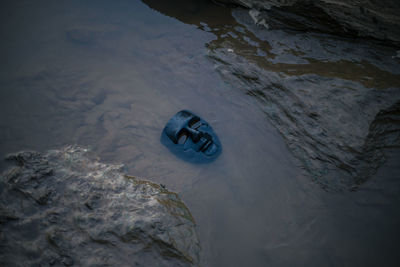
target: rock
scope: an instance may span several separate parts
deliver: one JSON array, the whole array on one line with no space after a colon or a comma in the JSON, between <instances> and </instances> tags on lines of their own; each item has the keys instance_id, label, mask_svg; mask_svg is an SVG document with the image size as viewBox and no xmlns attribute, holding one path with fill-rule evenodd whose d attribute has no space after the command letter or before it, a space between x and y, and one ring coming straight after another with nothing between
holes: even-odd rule
<instances>
[{"instance_id":1,"label":"rock","mask_svg":"<svg viewBox=\"0 0 400 267\"><path fill-rule=\"evenodd\" d=\"M262 12L259 19L260 21L264 19L266 24L272 29L284 25L287 27L299 30L314 30L339 34L344 35L356 35L366 37L371 37L392 42L398 45L400 44L400 1L394 0L377 1L369 0L310 0L306 1L292 0L220 0L217 2L228 3L233 3L257 10Z\"/></svg>"},{"instance_id":2,"label":"rock","mask_svg":"<svg viewBox=\"0 0 400 267\"><path fill-rule=\"evenodd\" d=\"M194 266L198 265L200 247L195 228L195 222L188 209L176 193L171 192L157 184L126 175L121 171L122 165L105 164L89 159L87 150L76 146L70 146L62 149L50 151L43 154L36 152L22 152L11 155L7 158L18 165L0 175L0 266Z\"/></svg>"},{"instance_id":3,"label":"rock","mask_svg":"<svg viewBox=\"0 0 400 267\"><path fill-rule=\"evenodd\" d=\"M325 34L276 30L268 30L255 24L247 9L234 9L232 13L236 20L238 27L229 27L230 35L214 31L218 37L207 44L209 58L213 61L216 70L227 84L257 100L257 104L280 133L307 176L329 191L337 191L353 188L368 180L384 162L387 149L398 149L400 145L400 123L398 115L400 111L400 75L397 58L392 58L396 52L396 48L353 38L340 38ZM232 49L236 53L229 53L226 49Z\"/></svg>"}]
</instances>

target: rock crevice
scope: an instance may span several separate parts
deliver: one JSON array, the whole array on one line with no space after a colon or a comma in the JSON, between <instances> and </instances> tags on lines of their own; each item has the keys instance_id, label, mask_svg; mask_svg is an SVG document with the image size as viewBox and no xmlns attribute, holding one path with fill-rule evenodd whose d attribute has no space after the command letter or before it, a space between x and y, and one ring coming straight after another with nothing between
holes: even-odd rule
<instances>
[{"instance_id":1,"label":"rock crevice","mask_svg":"<svg viewBox=\"0 0 400 267\"><path fill-rule=\"evenodd\" d=\"M0 184L0 266L73 266L197 266L200 247L195 228L195 222L190 212L178 195L157 184L126 175L121 171L122 165L108 165L89 159L87 150L75 145L58 150L50 151L43 154L36 152L21 152L8 156L8 160L12 161L18 165L2 174Z\"/></svg>"}]
</instances>

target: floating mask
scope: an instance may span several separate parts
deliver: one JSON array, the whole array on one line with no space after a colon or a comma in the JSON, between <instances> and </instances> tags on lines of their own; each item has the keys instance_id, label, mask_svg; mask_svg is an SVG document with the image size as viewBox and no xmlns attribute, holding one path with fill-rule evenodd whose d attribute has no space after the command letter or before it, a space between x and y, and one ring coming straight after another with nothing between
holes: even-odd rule
<instances>
[{"instance_id":1,"label":"floating mask","mask_svg":"<svg viewBox=\"0 0 400 267\"><path fill-rule=\"evenodd\" d=\"M186 110L183 110L179 112L169 120L164 129L161 136L161 142L166 146L177 156L187 161L198 163L211 161L218 157L222 150L220 142L213 130L206 122L196 115L191 112Z\"/></svg>"}]
</instances>

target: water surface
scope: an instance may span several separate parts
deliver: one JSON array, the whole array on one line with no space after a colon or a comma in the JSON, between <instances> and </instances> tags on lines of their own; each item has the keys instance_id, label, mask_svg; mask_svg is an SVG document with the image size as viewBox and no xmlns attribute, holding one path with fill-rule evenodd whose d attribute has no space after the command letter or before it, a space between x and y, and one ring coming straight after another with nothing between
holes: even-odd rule
<instances>
[{"instance_id":1,"label":"water surface","mask_svg":"<svg viewBox=\"0 0 400 267\"><path fill-rule=\"evenodd\" d=\"M400 220L398 208L400 170L398 163L399 156L396 149L377 173L356 192L328 193L305 175L301 164L293 156L279 131L272 125L259 100L238 89L233 80L226 79L212 58L213 49L223 49L227 56L267 57L275 63L263 63L262 68L277 74L283 73L301 79L305 73L319 75L315 82L333 78L336 85L342 86L346 80L367 88L398 86L397 73L385 71L397 62L388 65L381 59L361 64L351 62L364 56L351 41L344 41L354 52L348 51L347 61L324 62L323 55L311 54L313 65L304 67L295 50L271 50L271 41L263 41L246 30L246 26L233 17L229 8L219 7L204 1L174 1L170 4L159 1L70 1L61 3L49 1L12 1L1 4L0 85L0 151L2 155L24 149L45 150L71 144L89 146L104 162L125 163L127 173L150 179L180 193L196 219L202 247L202 266L356 266L394 265L397 257ZM181 109L191 110L209 122L220 138L224 151L214 163L200 165L190 164L175 157L159 142L162 129L171 116ZM298 41L306 46L314 42L329 50L329 44L325 38L308 36L312 41ZM380 48L377 54L391 56L392 48ZM276 36L303 38L275 31ZM250 44L255 41L260 42L259 49Z\"/></svg>"}]
</instances>

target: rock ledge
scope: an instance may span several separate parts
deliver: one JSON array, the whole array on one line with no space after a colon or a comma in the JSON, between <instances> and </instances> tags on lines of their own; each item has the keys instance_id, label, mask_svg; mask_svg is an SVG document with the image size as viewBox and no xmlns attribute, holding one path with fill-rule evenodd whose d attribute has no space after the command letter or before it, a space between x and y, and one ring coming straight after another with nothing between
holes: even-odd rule
<instances>
[{"instance_id":1,"label":"rock ledge","mask_svg":"<svg viewBox=\"0 0 400 267\"><path fill-rule=\"evenodd\" d=\"M200 247L195 228L195 222L189 211L177 194L166 190L163 186L121 173L122 165L108 165L88 158L87 150L76 146L70 146L62 149L50 151L44 154L36 152L20 152L7 157L18 165L3 173L0 178L0 266L187 266L198 265Z\"/></svg>"},{"instance_id":2,"label":"rock ledge","mask_svg":"<svg viewBox=\"0 0 400 267\"><path fill-rule=\"evenodd\" d=\"M294 0L219 0L217 2L237 4L248 8L252 8L262 12L257 14L257 21L263 21L271 28L278 27L283 24L298 30L315 30L327 33L334 33L343 35L356 35L364 37L370 37L391 42L396 45L400 45L400 1L394 0L373 1L371 0L308 0L304 1Z\"/></svg>"}]
</instances>

